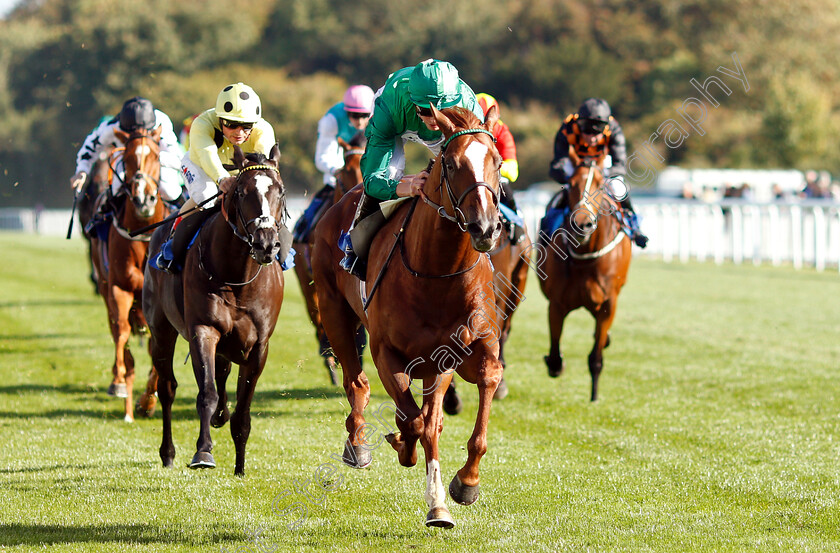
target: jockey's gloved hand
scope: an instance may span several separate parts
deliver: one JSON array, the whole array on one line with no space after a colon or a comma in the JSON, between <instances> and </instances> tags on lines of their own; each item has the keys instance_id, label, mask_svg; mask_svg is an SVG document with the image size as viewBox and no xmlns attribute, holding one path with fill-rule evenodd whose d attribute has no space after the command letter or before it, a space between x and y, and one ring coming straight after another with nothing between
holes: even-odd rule
<instances>
[{"instance_id":1,"label":"jockey's gloved hand","mask_svg":"<svg viewBox=\"0 0 840 553\"><path fill-rule=\"evenodd\" d=\"M80 171L70 178L71 187L78 191L81 190L86 181L87 173L83 171Z\"/></svg>"}]
</instances>

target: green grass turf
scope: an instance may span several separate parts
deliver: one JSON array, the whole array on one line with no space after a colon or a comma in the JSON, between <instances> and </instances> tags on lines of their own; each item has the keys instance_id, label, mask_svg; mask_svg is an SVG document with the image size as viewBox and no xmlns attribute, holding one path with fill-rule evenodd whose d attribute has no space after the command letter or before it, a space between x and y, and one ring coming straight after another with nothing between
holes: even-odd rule
<instances>
[{"instance_id":1,"label":"green grass turf","mask_svg":"<svg viewBox=\"0 0 840 553\"><path fill-rule=\"evenodd\" d=\"M387 443L375 450L372 468L360 471L338 465L331 456L341 454L347 403L342 390L329 386L293 273L287 273L287 294L265 371L257 389L244 480L233 476L234 452L228 428L213 431L217 470L188 470L197 434L194 380L182 341L176 353L176 374L180 383L174 409L175 470L159 466L160 415L128 425L122 421L121 401L105 396L113 354L103 305L87 280L82 241L0 233L0 551L338 551L342 552L571 551L690 551L775 552L840 550L838 443L840 439L840 385L836 376L840 357L840 281L837 274L764 267L634 261L618 309L597 402L590 404L587 362L594 322L580 310L567 321L564 344L568 371L558 379L549 379L541 358L547 353L547 306L532 272L507 350L510 397L494 403L478 503L465 507L446 499L457 525L453 530L425 529L424 462L403 469ZM440 453L445 484L462 465L477 406L475 389L462 384L465 412L446 418ZM316 484L319 466L333 463L332 488L326 492ZM144 385L149 358L136 340L131 342L140 367L138 386ZM369 363L373 407L389 401ZM260 549L248 536L261 531Z\"/></svg>"}]
</instances>

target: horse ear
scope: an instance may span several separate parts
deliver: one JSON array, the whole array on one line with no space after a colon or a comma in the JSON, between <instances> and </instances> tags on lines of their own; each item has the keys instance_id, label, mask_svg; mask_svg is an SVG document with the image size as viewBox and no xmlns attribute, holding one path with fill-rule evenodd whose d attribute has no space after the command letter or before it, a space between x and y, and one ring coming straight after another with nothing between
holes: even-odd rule
<instances>
[{"instance_id":1,"label":"horse ear","mask_svg":"<svg viewBox=\"0 0 840 553\"><path fill-rule=\"evenodd\" d=\"M338 136L337 141L339 145L345 152L350 150L352 148L351 147L343 138L339 137Z\"/></svg>"},{"instance_id":2,"label":"horse ear","mask_svg":"<svg viewBox=\"0 0 840 553\"><path fill-rule=\"evenodd\" d=\"M269 158L273 161L279 166L279 162L281 157L281 154L278 143L275 143L270 151Z\"/></svg>"},{"instance_id":3,"label":"horse ear","mask_svg":"<svg viewBox=\"0 0 840 553\"><path fill-rule=\"evenodd\" d=\"M234 155L233 160L236 167L240 170L245 166L246 159L244 154L241 149L238 145L234 145Z\"/></svg>"},{"instance_id":4,"label":"horse ear","mask_svg":"<svg viewBox=\"0 0 840 553\"><path fill-rule=\"evenodd\" d=\"M498 120L498 108L495 104L490 107L485 117L484 127L488 132L492 132L495 125Z\"/></svg>"},{"instance_id":5,"label":"horse ear","mask_svg":"<svg viewBox=\"0 0 840 553\"><path fill-rule=\"evenodd\" d=\"M154 129L153 130L151 134L152 138L157 142L161 140L160 139L162 134L162 126L159 126Z\"/></svg>"},{"instance_id":6,"label":"horse ear","mask_svg":"<svg viewBox=\"0 0 840 553\"><path fill-rule=\"evenodd\" d=\"M114 134L115 136L120 142L125 143L127 142L130 135L126 132L119 128L114 128Z\"/></svg>"},{"instance_id":7,"label":"horse ear","mask_svg":"<svg viewBox=\"0 0 840 553\"><path fill-rule=\"evenodd\" d=\"M575 150L571 145L569 148L569 156L571 160L573 166L577 166L580 165L581 161L580 157L577 154Z\"/></svg>"},{"instance_id":8,"label":"horse ear","mask_svg":"<svg viewBox=\"0 0 840 553\"><path fill-rule=\"evenodd\" d=\"M430 105L431 110L434 117L445 136L449 136L455 132L456 132L456 128L446 116L433 105Z\"/></svg>"}]
</instances>

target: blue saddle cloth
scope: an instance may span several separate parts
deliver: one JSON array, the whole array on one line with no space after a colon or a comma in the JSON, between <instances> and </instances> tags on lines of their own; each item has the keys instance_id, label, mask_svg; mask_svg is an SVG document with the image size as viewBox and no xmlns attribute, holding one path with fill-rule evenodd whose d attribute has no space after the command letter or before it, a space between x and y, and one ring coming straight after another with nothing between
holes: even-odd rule
<instances>
[{"instance_id":1,"label":"blue saddle cloth","mask_svg":"<svg viewBox=\"0 0 840 553\"><path fill-rule=\"evenodd\" d=\"M149 262L154 269L161 270L157 262L161 257L165 259L172 259L173 255L172 249L172 240L168 239L161 245L161 249L150 258ZM293 268L295 265L294 259L296 252L294 248L291 248L285 259L281 260L278 253L276 259L280 264L283 271ZM201 229L207 221L205 220L199 227L191 238L187 248L187 252L192 247ZM184 268L178 264L175 269L180 272Z\"/></svg>"},{"instance_id":2,"label":"blue saddle cloth","mask_svg":"<svg viewBox=\"0 0 840 553\"><path fill-rule=\"evenodd\" d=\"M517 226L524 227L524 219L515 211L503 203L499 203L499 208L502 215L504 219L512 223Z\"/></svg>"}]
</instances>

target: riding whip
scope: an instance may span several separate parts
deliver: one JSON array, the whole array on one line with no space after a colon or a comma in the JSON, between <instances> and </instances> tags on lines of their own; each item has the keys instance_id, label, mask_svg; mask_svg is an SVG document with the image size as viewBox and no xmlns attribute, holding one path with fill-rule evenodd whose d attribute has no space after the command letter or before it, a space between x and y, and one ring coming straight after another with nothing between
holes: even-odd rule
<instances>
[{"instance_id":1,"label":"riding whip","mask_svg":"<svg viewBox=\"0 0 840 553\"><path fill-rule=\"evenodd\" d=\"M75 192L74 197L68 229L66 239L71 239L72 230L73 228L75 211L77 204L78 198L81 192L81 189L77 189Z\"/></svg>"},{"instance_id":2,"label":"riding whip","mask_svg":"<svg viewBox=\"0 0 840 553\"><path fill-rule=\"evenodd\" d=\"M136 230L129 232L129 236L133 238L133 237L147 232L165 224L181 216L184 216L197 210L207 203L223 194L220 190L219 192L192 208L181 213L174 213L160 221L146 226Z\"/></svg>"}]
</instances>

